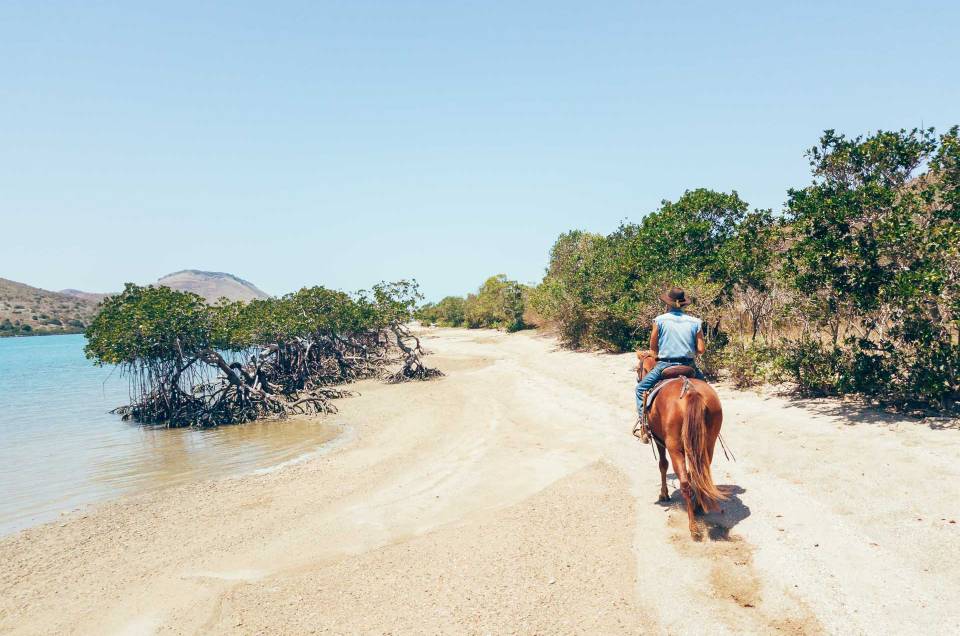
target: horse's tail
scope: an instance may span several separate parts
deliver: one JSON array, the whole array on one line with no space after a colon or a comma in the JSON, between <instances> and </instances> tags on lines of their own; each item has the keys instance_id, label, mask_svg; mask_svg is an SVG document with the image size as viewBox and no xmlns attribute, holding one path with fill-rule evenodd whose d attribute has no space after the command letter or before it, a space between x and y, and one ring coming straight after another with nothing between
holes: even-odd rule
<instances>
[{"instance_id":1,"label":"horse's tail","mask_svg":"<svg viewBox=\"0 0 960 636\"><path fill-rule=\"evenodd\" d=\"M682 436L689 480L705 510L715 509L719 502L727 498L715 485L712 478L709 453L707 446L707 408L704 396L696 390L692 382L687 387L682 426Z\"/></svg>"}]
</instances>

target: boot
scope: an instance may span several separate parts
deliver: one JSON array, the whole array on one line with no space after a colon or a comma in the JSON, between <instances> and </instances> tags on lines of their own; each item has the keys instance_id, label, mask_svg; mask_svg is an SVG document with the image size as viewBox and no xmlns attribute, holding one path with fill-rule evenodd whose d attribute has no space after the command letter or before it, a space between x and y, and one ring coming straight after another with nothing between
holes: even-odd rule
<instances>
[{"instance_id":1,"label":"boot","mask_svg":"<svg viewBox=\"0 0 960 636\"><path fill-rule=\"evenodd\" d=\"M649 444L650 440L646 415L646 404L647 392L644 392L641 403L642 405L641 413L634 427L633 433L643 444Z\"/></svg>"}]
</instances>

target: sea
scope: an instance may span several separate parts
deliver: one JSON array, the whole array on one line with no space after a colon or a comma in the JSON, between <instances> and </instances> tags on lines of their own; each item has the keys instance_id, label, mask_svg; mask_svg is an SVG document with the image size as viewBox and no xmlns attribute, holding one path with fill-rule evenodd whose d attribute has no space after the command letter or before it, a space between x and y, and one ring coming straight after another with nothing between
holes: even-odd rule
<instances>
[{"instance_id":1,"label":"sea","mask_svg":"<svg viewBox=\"0 0 960 636\"><path fill-rule=\"evenodd\" d=\"M43 523L111 497L154 489L169 488L194 481L266 470L308 457L324 449L337 430L322 418L290 418L203 430L148 427L124 421L110 410L129 402L127 379L114 367L97 367L84 356L85 337L81 334L70 335L0 338L0 537L33 525Z\"/></svg>"}]
</instances>

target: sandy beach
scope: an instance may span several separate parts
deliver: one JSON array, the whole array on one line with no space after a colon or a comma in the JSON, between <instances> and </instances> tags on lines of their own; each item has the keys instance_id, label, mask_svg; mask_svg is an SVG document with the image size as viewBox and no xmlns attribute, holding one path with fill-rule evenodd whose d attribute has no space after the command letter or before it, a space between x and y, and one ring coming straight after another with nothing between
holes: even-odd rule
<instances>
[{"instance_id":1,"label":"sandy beach","mask_svg":"<svg viewBox=\"0 0 960 636\"><path fill-rule=\"evenodd\" d=\"M960 634L960 431L955 422L915 420L884 415L835 400L799 400L769 392L741 392L719 385L725 413L723 433L737 460L715 459L713 476L731 495L722 512L705 516L709 537L699 544L690 540L675 478L669 505L656 504L660 478L650 448L633 439L633 357L562 351L553 339L539 334L435 329L423 333L429 363L448 374L438 381L397 385L366 382L356 386L362 395L339 401L340 414L326 418L343 431L327 451L309 460L261 474L198 483L116 500L0 540L0 633L33 634L569 633Z\"/></svg>"}]
</instances>

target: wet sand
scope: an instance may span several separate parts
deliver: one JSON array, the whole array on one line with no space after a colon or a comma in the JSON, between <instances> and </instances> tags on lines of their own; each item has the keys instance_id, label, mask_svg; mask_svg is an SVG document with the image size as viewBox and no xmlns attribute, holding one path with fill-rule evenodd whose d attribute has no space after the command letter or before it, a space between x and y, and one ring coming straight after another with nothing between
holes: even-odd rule
<instances>
[{"instance_id":1,"label":"wet sand","mask_svg":"<svg viewBox=\"0 0 960 636\"><path fill-rule=\"evenodd\" d=\"M307 459L338 435L340 429L318 418L296 417L279 422L263 421L240 426L228 426L205 430L148 428L122 422L117 418L107 425L130 430L117 435L95 431L90 433L105 438L100 446L89 444L75 450L75 456L64 458L59 454L50 453L33 459L37 464L30 473L6 475L0 490L0 536L75 509L82 509L94 502L124 494L163 490L200 480L240 475L259 470L269 470L288 463ZM36 450L31 447L25 449L7 448L6 455ZM30 457L17 457L19 464L31 462ZM30 480L43 475L42 484ZM60 452L72 453L68 448Z\"/></svg>"},{"instance_id":2,"label":"wet sand","mask_svg":"<svg viewBox=\"0 0 960 636\"><path fill-rule=\"evenodd\" d=\"M725 410L724 433L738 461L715 460L714 476L732 495L722 512L706 516L709 539L691 543L674 479L670 505L656 504L659 476L651 452L632 437L632 355L614 356L560 351L553 340L531 333L507 335L488 331L430 330L424 339L433 363L449 374L439 381L389 386L362 382L361 396L340 401L341 414L326 421L351 427L352 435L330 453L267 474L200 482L122 499L0 541L0 633L737 633L950 634L960 632L960 578L955 565L960 557L960 431L953 422L924 423L875 414L838 401L804 401L719 387Z\"/></svg>"}]
</instances>

